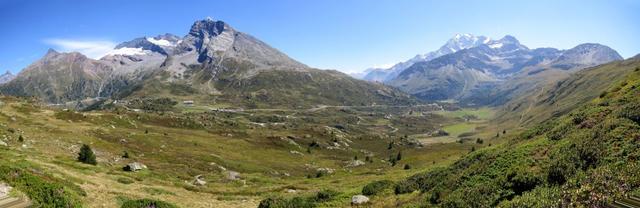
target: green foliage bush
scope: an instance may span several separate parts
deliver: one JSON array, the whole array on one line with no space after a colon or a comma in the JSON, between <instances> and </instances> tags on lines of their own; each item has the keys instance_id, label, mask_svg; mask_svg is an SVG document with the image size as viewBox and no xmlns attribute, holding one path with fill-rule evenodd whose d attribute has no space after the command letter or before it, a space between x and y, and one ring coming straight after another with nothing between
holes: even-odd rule
<instances>
[{"instance_id":1,"label":"green foliage bush","mask_svg":"<svg viewBox=\"0 0 640 208\"><path fill-rule=\"evenodd\" d=\"M125 200L122 205L121 208L151 208L149 207L158 208L177 208L177 206L169 203L157 200L151 199L139 199L135 200Z\"/></svg>"},{"instance_id":2,"label":"green foliage bush","mask_svg":"<svg viewBox=\"0 0 640 208\"><path fill-rule=\"evenodd\" d=\"M640 124L640 103L628 103L622 107L619 113L619 115L620 117L628 119Z\"/></svg>"},{"instance_id":3,"label":"green foliage bush","mask_svg":"<svg viewBox=\"0 0 640 208\"><path fill-rule=\"evenodd\" d=\"M330 201L341 193L331 190L321 190L312 196L302 197L300 196L291 198L271 197L262 200L259 204L258 208L309 208L316 207L316 204L322 202Z\"/></svg>"},{"instance_id":4,"label":"green foliage bush","mask_svg":"<svg viewBox=\"0 0 640 208\"><path fill-rule=\"evenodd\" d=\"M363 195L369 195L367 196L374 195L375 195L382 192L387 189L389 189L394 186L394 183L392 181L388 180L381 180L379 181L375 181L368 184L363 187L362 192Z\"/></svg>"},{"instance_id":5,"label":"green foliage bush","mask_svg":"<svg viewBox=\"0 0 640 208\"><path fill-rule=\"evenodd\" d=\"M48 208L67 207L81 207L78 194L83 194L73 192L71 188L66 187L63 183L58 182L54 179L48 176L40 175L27 171L22 168L2 165L4 166L0 166L0 180L7 182L10 185L26 194L36 207Z\"/></svg>"},{"instance_id":6,"label":"green foliage bush","mask_svg":"<svg viewBox=\"0 0 640 208\"><path fill-rule=\"evenodd\" d=\"M316 202L321 202L328 201L335 197L336 196L340 193L333 190L327 189L324 190L322 190L317 193L315 199Z\"/></svg>"}]
</instances>

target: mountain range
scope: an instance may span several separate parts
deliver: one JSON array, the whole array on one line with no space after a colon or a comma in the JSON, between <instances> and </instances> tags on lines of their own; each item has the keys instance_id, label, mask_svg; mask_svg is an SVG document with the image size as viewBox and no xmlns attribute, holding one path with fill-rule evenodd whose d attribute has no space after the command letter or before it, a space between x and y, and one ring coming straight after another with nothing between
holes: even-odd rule
<instances>
[{"instance_id":1,"label":"mountain range","mask_svg":"<svg viewBox=\"0 0 640 208\"><path fill-rule=\"evenodd\" d=\"M77 52L61 53L50 49L46 55L23 70L13 79L0 86L0 92L10 95L38 97L49 103L62 103L88 99L107 98L121 99L147 97L167 97L182 100L195 100L208 103L236 105L251 107L267 107L282 106L291 107L323 105L361 105L403 103L415 102L410 96L395 89L381 84L371 83L355 79L338 71L314 69L292 59L285 54L252 36L236 30L225 22L206 19L195 22L184 37L168 34L151 37L141 37L119 44L105 56L98 60L91 59Z\"/></svg>"},{"instance_id":2,"label":"mountain range","mask_svg":"<svg viewBox=\"0 0 640 208\"><path fill-rule=\"evenodd\" d=\"M393 86L424 100L444 100L451 99L461 101L470 104L500 104L509 99L499 99L500 103L495 103L495 95L511 97L510 93L523 89L529 89L538 82L527 82L522 80L536 80L534 76L542 76L573 73L577 70L622 59L616 51L606 46L592 43L581 44L568 50L561 50L553 48L544 48L530 49L521 43L514 37L508 35L498 40L492 40L483 36L466 35L457 35L436 51L417 56L407 61L399 63L388 69L369 70L362 78L371 81L380 81ZM514 88L513 83L521 84Z\"/></svg>"}]
</instances>

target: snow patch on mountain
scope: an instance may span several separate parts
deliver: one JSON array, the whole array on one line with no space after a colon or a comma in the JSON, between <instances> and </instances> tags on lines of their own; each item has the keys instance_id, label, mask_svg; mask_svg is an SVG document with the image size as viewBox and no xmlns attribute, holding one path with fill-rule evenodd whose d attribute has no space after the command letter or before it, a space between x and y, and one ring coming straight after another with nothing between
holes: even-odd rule
<instances>
[{"instance_id":1,"label":"snow patch on mountain","mask_svg":"<svg viewBox=\"0 0 640 208\"><path fill-rule=\"evenodd\" d=\"M109 52L108 52L106 56L113 55L143 55L151 53L152 52L148 50L144 50L141 48L134 48L125 47L121 48L115 49Z\"/></svg>"},{"instance_id":2,"label":"snow patch on mountain","mask_svg":"<svg viewBox=\"0 0 640 208\"><path fill-rule=\"evenodd\" d=\"M150 37L149 37L146 39L150 42L159 46L162 46L173 47L177 45L177 43L173 43L168 40L162 39L158 39Z\"/></svg>"},{"instance_id":3,"label":"snow patch on mountain","mask_svg":"<svg viewBox=\"0 0 640 208\"><path fill-rule=\"evenodd\" d=\"M488 45L490 48L495 48L493 49L497 48L501 48L503 45L503 43L496 43Z\"/></svg>"}]
</instances>

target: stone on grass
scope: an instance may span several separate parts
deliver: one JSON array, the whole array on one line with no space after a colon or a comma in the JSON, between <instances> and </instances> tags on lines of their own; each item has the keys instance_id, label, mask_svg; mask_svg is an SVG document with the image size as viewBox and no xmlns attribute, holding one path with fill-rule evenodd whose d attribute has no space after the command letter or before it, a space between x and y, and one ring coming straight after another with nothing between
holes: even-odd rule
<instances>
[{"instance_id":1,"label":"stone on grass","mask_svg":"<svg viewBox=\"0 0 640 208\"><path fill-rule=\"evenodd\" d=\"M2 183L0 183L0 198L5 197L3 196L8 196L9 192L11 191L12 187L6 184Z\"/></svg>"},{"instance_id":2,"label":"stone on grass","mask_svg":"<svg viewBox=\"0 0 640 208\"><path fill-rule=\"evenodd\" d=\"M354 205L358 205L366 203L369 201L369 198L363 195L355 195L352 197L351 204Z\"/></svg>"},{"instance_id":3,"label":"stone on grass","mask_svg":"<svg viewBox=\"0 0 640 208\"><path fill-rule=\"evenodd\" d=\"M147 166L141 163L137 162L133 162L126 165L123 169L123 170L128 171L133 171L133 172L145 169L147 169Z\"/></svg>"},{"instance_id":4,"label":"stone on grass","mask_svg":"<svg viewBox=\"0 0 640 208\"><path fill-rule=\"evenodd\" d=\"M195 176L195 178L193 182L193 185L200 186L202 186L206 185L206 181L205 181L203 176L202 175L199 175Z\"/></svg>"},{"instance_id":5,"label":"stone on grass","mask_svg":"<svg viewBox=\"0 0 640 208\"><path fill-rule=\"evenodd\" d=\"M363 165L365 165L365 162L360 160L351 160L353 161L349 161L347 164L347 167L357 167Z\"/></svg>"},{"instance_id":6,"label":"stone on grass","mask_svg":"<svg viewBox=\"0 0 640 208\"><path fill-rule=\"evenodd\" d=\"M226 176L227 179L230 180L238 180L240 177L240 173L233 171L227 171Z\"/></svg>"}]
</instances>

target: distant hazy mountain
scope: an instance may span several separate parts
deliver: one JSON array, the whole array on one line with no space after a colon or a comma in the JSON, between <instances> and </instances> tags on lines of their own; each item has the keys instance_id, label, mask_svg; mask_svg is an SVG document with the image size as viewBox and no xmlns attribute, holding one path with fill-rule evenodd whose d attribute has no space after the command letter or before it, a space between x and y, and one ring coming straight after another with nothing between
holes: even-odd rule
<instances>
[{"instance_id":1,"label":"distant hazy mountain","mask_svg":"<svg viewBox=\"0 0 640 208\"><path fill-rule=\"evenodd\" d=\"M178 99L186 99L209 103L229 103L237 106L256 107L293 107L321 105L360 105L406 103L415 102L406 94L387 86L355 79L345 74L336 71L313 69L289 57L283 53L250 35L237 31L224 22L208 19L197 21L193 24L188 34L181 38L171 34L137 38L117 45L110 53L98 60L93 60L79 53L61 53L51 50L42 58L21 71L15 79L0 86L0 91L6 94L22 96L37 96L48 102L57 103L100 97L111 97L119 99L126 99L134 97L168 97Z\"/></svg>"},{"instance_id":2,"label":"distant hazy mountain","mask_svg":"<svg viewBox=\"0 0 640 208\"><path fill-rule=\"evenodd\" d=\"M4 74L0 75L0 84L2 84L10 81L14 79L15 78L15 74L14 76L10 71L6 71Z\"/></svg>"},{"instance_id":3,"label":"distant hazy mountain","mask_svg":"<svg viewBox=\"0 0 640 208\"><path fill-rule=\"evenodd\" d=\"M618 53L609 47L597 44L583 44L568 50L561 50L550 48L531 49L521 44L515 37L507 36L498 40L491 40L477 46L441 56L432 60L419 62L404 70L397 76L386 83L425 100L438 100L453 99L476 103L485 103L492 98L484 96L488 92L498 89L516 78L522 79L545 70L563 70L570 71L623 59ZM524 75L520 74L524 71L528 72Z\"/></svg>"},{"instance_id":4,"label":"distant hazy mountain","mask_svg":"<svg viewBox=\"0 0 640 208\"><path fill-rule=\"evenodd\" d=\"M424 54L420 54L406 61L398 63L389 68L372 68L365 70L364 75L358 78L370 81L375 81L386 82L392 80L404 70L414 64L418 62L428 61L438 57L465 49L475 47L482 44L488 43L490 39L484 36L476 36L469 34L457 34L444 45L439 48L438 50Z\"/></svg>"}]
</instances>

